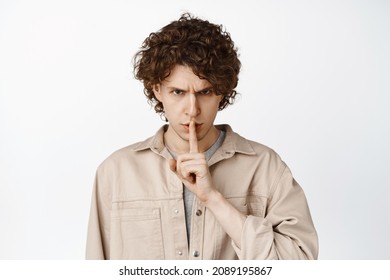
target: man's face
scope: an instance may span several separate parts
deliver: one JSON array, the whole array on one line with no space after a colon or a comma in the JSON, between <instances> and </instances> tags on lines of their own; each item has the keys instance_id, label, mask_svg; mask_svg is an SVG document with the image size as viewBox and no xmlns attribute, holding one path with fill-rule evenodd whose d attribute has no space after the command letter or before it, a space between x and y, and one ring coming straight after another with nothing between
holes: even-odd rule
<instances>
[{"instance_id":1,"label":"man's face","mask_svg":"<svg viewBox=\"0 0 390 280\"><path fill-rule=\"evenodd\" d=\"M196 124L196 132L200 149L205 150L214 143L218 136L218 131L213 125L222 96L217 96L214 92L211 84L205 79L201 79L195 75L190 67L178 65L171 71L171 73L162 83L155 86L154 91L156 98L163 103L165 115L169 122L169 127L165 135L166 144L171 148L179 152L183 152L188 151L189 127L189 123L192 119Z\"/></svg>"}]
</instances>

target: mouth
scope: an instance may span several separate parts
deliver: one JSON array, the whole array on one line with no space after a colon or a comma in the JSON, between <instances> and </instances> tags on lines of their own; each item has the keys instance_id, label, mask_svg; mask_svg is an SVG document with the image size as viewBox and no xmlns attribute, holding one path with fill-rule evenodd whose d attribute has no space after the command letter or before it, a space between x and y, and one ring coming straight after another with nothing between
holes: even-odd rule
<instances>
[{"instance_id":1,"label":"mouth","mask_svg":"<svg viewBox=\"0 0 390 280\"><path fill-rule=\"evenodd\" d=\"M202 123L196 123L195 126L196 130L200 129L202 125ZM189 123L185 123L187 124L182 124L183 127L188 131L189 131Z\"/></svg>"}]
</instances>

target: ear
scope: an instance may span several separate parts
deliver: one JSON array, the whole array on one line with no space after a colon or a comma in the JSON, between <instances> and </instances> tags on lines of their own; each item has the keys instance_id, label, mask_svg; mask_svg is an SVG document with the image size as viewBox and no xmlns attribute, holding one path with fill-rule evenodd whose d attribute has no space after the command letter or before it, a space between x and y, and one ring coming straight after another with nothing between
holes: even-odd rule
<instances>
[{"instance_id":1,"label":"ear","mask_svg":"<svg viewBox=\"0 0 390 280\"><path fill-rule=\"evenodd\" d=\"M155 84L157 85L153 85L153 90L154 94L158 101L162 102L161 93L161 88L160 84Z\"/></svg>"}]
</instances>

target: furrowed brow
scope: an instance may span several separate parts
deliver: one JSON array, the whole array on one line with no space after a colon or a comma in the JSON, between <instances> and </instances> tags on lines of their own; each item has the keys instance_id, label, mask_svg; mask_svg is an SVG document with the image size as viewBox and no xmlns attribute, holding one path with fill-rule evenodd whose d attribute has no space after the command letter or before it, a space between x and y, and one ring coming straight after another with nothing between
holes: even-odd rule
<instances>
[{"instance_id":1,"label":"furrowed brow","mask_svg":"<svg viewBox=\"0 0 390 280\"><path fill-rule=\"evenodd\" d=\"M179 87L171 86L167 86L166 88L170 91L175 90L179 90L183 92L185 92L187 91Z\"/></svg>"},{"instance_id":2,"label":"furrowed brow","mask_svg":"<svg viewBox=\"0 0 390 280\"><path fill-rule=\"evenodd\" d=\"M211 86L207 86L209 87L206 87L196 92L199 93L204 91L213 90L213 87Z\"/></svg>"}]
</instances>

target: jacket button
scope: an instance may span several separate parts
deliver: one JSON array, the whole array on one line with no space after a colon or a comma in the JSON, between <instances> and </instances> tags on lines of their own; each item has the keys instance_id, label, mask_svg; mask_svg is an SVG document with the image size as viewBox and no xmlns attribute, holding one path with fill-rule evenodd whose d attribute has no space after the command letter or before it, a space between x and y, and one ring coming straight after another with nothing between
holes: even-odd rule
<instances>
[{"instance_id":1,"label":"jacket button","mask_svg":"<svg viewBox=\"0 0 390 280\"><path fill-rule=\"evenodd\" d=\"M176 208L174 211L175 214L178 214L179 212L178 208L177 210Z\"/></svg>"},{"instance_id":2,"label":"jacket button","mask_svg":"<svg viewBox=\"0 0 390 280\"><path fill-rule=\"evenodd\" d=\"M199 208L196 212L197 217L198 216L201 216L202 214L202 212Z\"/></svg>"},{"instance_id":3,"label":"jacket button","mask_svg":"<svg viewBox=\"0 0 390 280\"><path fill-rule=\"evenodd\" d=\"M195 257L199 257L200 253L199 255L199 251L195 250L193 253L194 258Z\"/></svg>"},{"instance_id":4,"label":"jacket button","mask_svg":"<svg viewBox=\"0 0 390 280\"><path fill-rule=\"evenodd\" d=\"M182 256L181 255L183 254L182 251L179 250L178 253L178 255Z\"/></svg>"}]
</instances>

